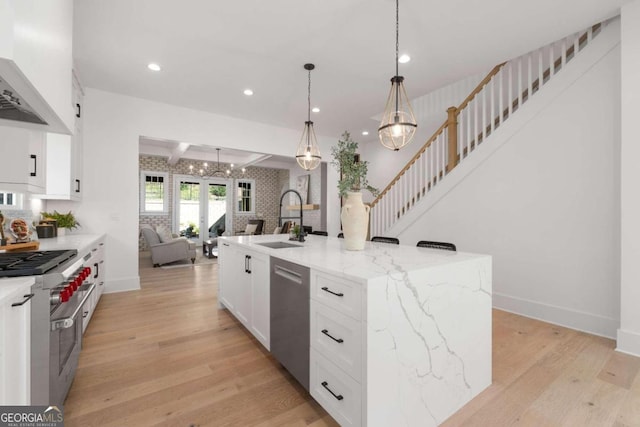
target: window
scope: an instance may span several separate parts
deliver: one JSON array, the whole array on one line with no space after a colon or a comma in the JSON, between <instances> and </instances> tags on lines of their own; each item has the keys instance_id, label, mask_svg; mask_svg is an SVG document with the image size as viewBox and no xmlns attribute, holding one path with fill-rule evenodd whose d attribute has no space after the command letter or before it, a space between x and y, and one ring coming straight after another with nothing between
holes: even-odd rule
<instances>
[{"instance_id":1,"label":"window","mask_svg":"<svg viewBox=\"0 0 640 427\"><path fill-rule=\"evenodd\" d=\"M5 209L9 210L14 209L22 209L23 203L23 195L19 193L16 193L0 191L0 209Z\"/></svg>"},{"instance_id":2,"label":"window","mask_svg":"<svg viewBox=\"0 0 640 427\"><path fill-rule=\"evenodd\" d=\"M168 173L156 172L142 171L141 176L141 203L140 212L143 214L147 214L151 215L156 214L168 214Z\"/></svg>"},{"instance_id":3,"label":"window","mask_svg":"<svg viewBox=\"0 0 640 427\"><path fill-rule=\"evenodd\" d=\"M255 180L249 179L238 179L236 184L237 192L237 213L244 213L255 214Z\"/></svg>"}]
</instances>

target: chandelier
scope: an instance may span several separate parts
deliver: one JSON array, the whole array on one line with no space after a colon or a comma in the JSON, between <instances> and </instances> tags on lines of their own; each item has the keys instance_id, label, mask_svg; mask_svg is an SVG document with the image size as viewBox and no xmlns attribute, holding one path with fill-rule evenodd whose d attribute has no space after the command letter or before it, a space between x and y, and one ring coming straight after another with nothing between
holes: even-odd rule
<instances>
[{"instance_id":1,"label":"chandelier","mask_svg":"<svg viewBox=\"0 0 640 427\"><path fill-rule=\"evenodd\" d=\"M202 166L198 168L193 165L194 164L189 165L190 174L195 177L204 179L211 178L224 178L228 177L231 173L231 169L233 168L233 164L230 165L229 168L223 169L221 167L219 158L220 148L216 148L217 154L217 166L215 170L209 170L209 165L207 162L203 162Z\"/></svg>"},{"instance_id":2,"label":"chandelier","mask_svg":"<svg viewBox=\"0 0 640 427\"><path fill-rule=\"evenodd\" d=\"M399 75L398 65L399 45L399 0L396 0L396 74L391 80L391 88L380 126L378 130L379 138L383 146L392 150L397 151L409 143L412 139L415 133L417 127L416 120L404 87L404 77Z\"/></svg>"},{"instance_id":3,"label":"chandelier","mask_svg":"<svg viewBox=\"0 0 640 427\"><path fill-rule=\"evenodd\" d=\"M311 85L311 81L310 72L315 68L314 64L308 63L304 65L304 69L308 71L308 119L305 123L305 126L303 132L296 154L296 159L301 168L308 170L314 170L320 163L321 159L320 152L316 137L314 130L313 123L310 119L311 105L310 101Z\"/></svg>"}]
</instances>

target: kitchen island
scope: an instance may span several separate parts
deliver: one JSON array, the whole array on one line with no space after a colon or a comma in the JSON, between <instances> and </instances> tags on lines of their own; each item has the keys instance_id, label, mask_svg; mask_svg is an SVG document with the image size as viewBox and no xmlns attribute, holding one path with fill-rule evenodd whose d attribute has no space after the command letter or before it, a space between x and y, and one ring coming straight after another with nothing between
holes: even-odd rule
<instances>
[{"instance_id":1,"label":"kitchen island","mask_svg":"<svg viewBox=\"0 0 640 427\"><path fill-rule=\"evenodd\" d=\"M269 349L269 265L271 256L310 268L310 394L342 425L385 426L423 426L438 425L491 384L491 256L389 244L367 242L364 251L346 251L343 239L310 235L305 243L291 242L295 247L273 248L262 246L265 242L286 241L288 236L278 235L220 237L220 258L219 303L228 309ZM251 280L241 280L245 273Z\"/></svg>"}]
</instances>

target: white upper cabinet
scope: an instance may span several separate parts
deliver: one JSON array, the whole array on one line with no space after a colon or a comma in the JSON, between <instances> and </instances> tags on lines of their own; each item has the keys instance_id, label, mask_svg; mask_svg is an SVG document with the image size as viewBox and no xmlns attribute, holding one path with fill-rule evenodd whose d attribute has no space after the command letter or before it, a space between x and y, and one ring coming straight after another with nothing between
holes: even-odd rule
<instances>
[{"instance_id":1,"label":"white upper cabinet","mask_svg":"<svg viewBox=\"0 0 640 427\"><path fill-rule=\"evenodd\" d=\"M69 134L73 131L75 110L72 100L72 43L73 21L73 0L0 0L0 85L5 103L14 105L13 113L5 113L8 117L0 118L0 126L15 126L46 131ZM24 110L34 112L46 125L24 119L33 116ZM9 114L13 114L13 119L8 118Z\"/></svg>"},{"instance_id":2,"label":"white upper cabinet","mask_svg":"<svg viewBox=\"0 0 640 427\"><path fill-rule=\"evenodd\" d=\"M75 111L74 120L74 135L68 135L48 133L46 147L47 152L46 177L46 192L37 196L43 199L66 200L80 201L82 197L83 184L82 179L82 109L83 93L79 82L74 77L73 92L73 103Z\"/></svg>"},{"instance_id":3,"label":"white upper cabinet","mask_svg":"<svg viewBox=\"0 0 640 427\"><path fill-rule=\"evenodd\" d=\"M46 168L46 148L45 133L20 128L0 126L0 157L3 161L0 171L0 189L7 191L18 192L41 193L45 192Z\"/></svg>"}]
</instances>

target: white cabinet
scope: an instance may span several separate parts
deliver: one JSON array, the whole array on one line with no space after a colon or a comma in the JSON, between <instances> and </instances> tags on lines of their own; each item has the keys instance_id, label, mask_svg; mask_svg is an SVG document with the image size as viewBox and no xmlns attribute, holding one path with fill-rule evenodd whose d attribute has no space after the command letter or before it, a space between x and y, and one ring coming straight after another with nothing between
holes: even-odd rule
<instances>
[{"instance_id":1,"label":"white cabinet","mask_svg":"<svg viewBox=\"0 0 640 427\"><path fill-rule=\"evenodd\" d=\"M82 111L83 93L79 82L73 78L73 108L75 112L75 121L73 135L68 135L48 133L46 138L47 150L46 185L46 190L44 194L39 196L44 199L81 201L83 187L82 182L82 139Z\"/></svg>"},{"instance_id":2,"label":"white cabinet","mask_svg":"<svg viewBox=\"0 0 640 427\"><path fill-rule=\"evenodd\" d=\"M219 299L222 304L233 313L236 318L269 350L270 337L269 260L269 256L222 241L219 245Z\"/></svg>"},{"instance_id":3,"label":"white cabinet","mask_svg":"<svg viewBox=\"0 0 640 427\"><path fill-rule=\"evenodd\" d=\"M311 270L310 333L310 393L338 422L341 426L358 426L362 424L362 414L363 346L361 313L362 309L362 287L357 283L319 271Z\"/></svg>"},{"instance_id":4,"label":"white cabinet","mask_svg":"<svg viewBox=\"0 0 640 427\"><path fill-rule=\"evenodd\" d=\"M0 126L0 157L3 161L0 171L0 188L6 191L39 193L44 192L45 188L46 161L45 134L41 132L11 127Z\"/></svg>"},{"instance_id":5,"label":"white cabinet","mask_svg":"<svg viewBox=\"0 0 640 427\"><path fill-rule=\"evenodd\" d=\"M100 239L91 246L91 256L87 264L91 269L91 275L88 281L95 284L95 288L83 308L83 332L85 331L90 321L101 296L104 290L104 266L104 258L105 248L104 240Z\"/></svg>"},{"instance_id":6,"label":"white cabinet","mask_svg":"<svg viewBox=\"0 0 640 427\"><path fill-rule=\"evenodd\" d=\"M31 278L22 278L18 279L2 279L3 291L0 295L0 379L0 405L30 405L30 371L31 349L30 344L31 336L30 327L31 305L31 286L35 281Z\"/></svg>"}]
</instances>

